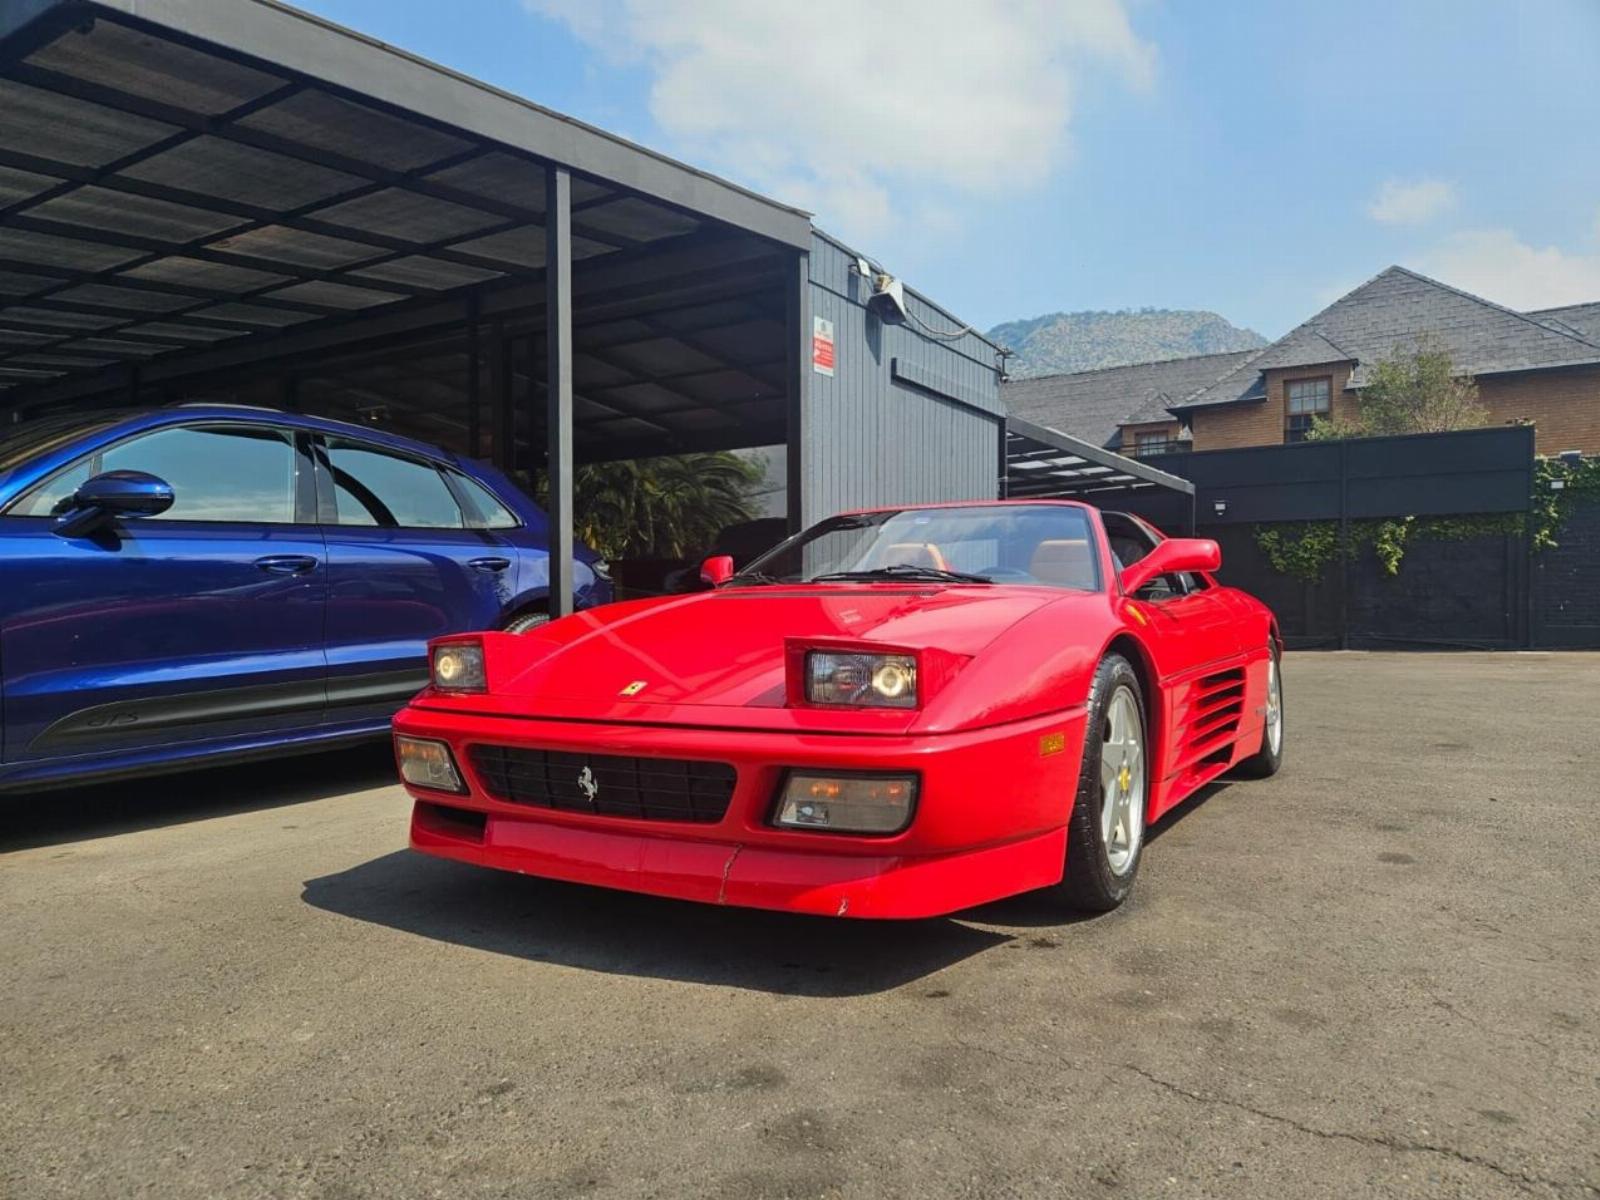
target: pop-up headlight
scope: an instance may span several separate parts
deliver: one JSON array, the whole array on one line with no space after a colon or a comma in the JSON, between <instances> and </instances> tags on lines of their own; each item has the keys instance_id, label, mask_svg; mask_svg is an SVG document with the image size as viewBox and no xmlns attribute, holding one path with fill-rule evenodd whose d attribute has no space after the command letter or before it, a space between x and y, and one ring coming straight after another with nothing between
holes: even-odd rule
<instances>
[{"instance_id":1,"label":"pop-up headlight","mask_svg":"<svg viewBox=\"0 0 1600 1200\"><path fill-rule=\"evenodd\" d=\"M846 653L830 651L809 651L806 656L806 699L809 703L839 705L899 708L915 708L917 704L917 659L909 654Z\"/></svg>"},{"instance_id":2,"label":"pop-up headlight","mask_svg":"<svg viewBox=\"0 0 1600 1200\"><path fill-rule=\"evenodd\" d=\"M434 644L431 656L431 682L434 689L453 692L482 692L486 690L486 675L482 643L477 641L449 641Z\"/></svg>"}]
</instances>

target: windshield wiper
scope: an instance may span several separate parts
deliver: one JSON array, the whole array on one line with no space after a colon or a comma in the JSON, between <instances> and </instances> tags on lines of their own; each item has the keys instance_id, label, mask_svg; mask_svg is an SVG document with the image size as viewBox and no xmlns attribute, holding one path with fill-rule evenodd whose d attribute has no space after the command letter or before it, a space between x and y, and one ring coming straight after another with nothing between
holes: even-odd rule
<instances>
[{"instance_id":1,"label":"windshield wiper","mask_svg":"<svg viewBox=\"0 0 1600 1200\"><path fill-rule=\"evenodd\" d=\"M865 581L891 579L962 583L991 584L993 580L983 575L910 564L893 564L873 569L830 572L814 576L807 582L842 581Z\"/></svg>"},{"instance_id":2,"label":"windshield wiper","mask_svg":"<svg viewBox=\"0 0 1600 1200\"><path fill-rule=\"evenodd\" d=\"M768 585L781 584L789 581L775 577L759 571L747 571L737 573L730 577L723 586L742 583L760 585Z\"/></svg>"}]
</instances>

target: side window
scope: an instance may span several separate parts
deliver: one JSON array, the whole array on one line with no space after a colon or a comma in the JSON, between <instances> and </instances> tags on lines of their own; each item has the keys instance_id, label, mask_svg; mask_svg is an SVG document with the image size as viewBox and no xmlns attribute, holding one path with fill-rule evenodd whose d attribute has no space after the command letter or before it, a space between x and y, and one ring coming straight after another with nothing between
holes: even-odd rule
<instances>
[{"instance_id":1,"label":"side window","mask_svg":"<svg viewBox=\"0 0 1600 1200\"><path fill-rule=\"evenodd\" d=\"M91 476L114 470L137 470L158 476L174 488L174 504L164 513L143 520L184 520L188 521L293 524L295 517L295 454L289 434L278 430L239 426L169 428L131 439L77 462L25 496L14 511L18 515L42 516L66 510L76 489Z\"/></svg>"},{"instance_id":2,"label":"side window","mask_svg":"<svg viewBox=\"0 0 1600 1200\"><path fill-rule=\"evenodd\" d=\"M78 488L91 477L94 458L81 460L41 483L25 494L8 511L8 515L41 517L54 515L65 511Z\"/></svg>"},{"instance_id":3,"label":"side window","mask_svg":"<svg viewBox=\"0 0 1600 1200\"><path fill-rule=\"evenodd\" d=\"M451 472L452 478L470 499L483 521L483 528L498 530L518 527L521 521L486 488L475 480L458 472Z\"/></svg>"},{"instance_id":4,"label":"side window","mask_svg":"<svg viewBox=\"0 0 1600 1200\"><path fill-rule=\"evenodd\" d=\"M1154 549L1157 543L1153 536L1137 522L1121 514L1105 513L1103 519L1109 547L1121 571L1141 559ZM1161 600L1184 594L1186 587L1184 576L1170 575L1156 578L1137 593L1142 599Z\"/></svg>"},{"instance_id":5,"label":"side window","mask_svg":"<svg viewBox=\"0 0 1600 1200\"><path fill-rule=\"evenodd\" d=\"M462 528L466 525L460 508L438 470L431 465L358 442L337 438L327 439L327 457L334 483L338 525L419 528Z\"/></svg>"}]
</instances>

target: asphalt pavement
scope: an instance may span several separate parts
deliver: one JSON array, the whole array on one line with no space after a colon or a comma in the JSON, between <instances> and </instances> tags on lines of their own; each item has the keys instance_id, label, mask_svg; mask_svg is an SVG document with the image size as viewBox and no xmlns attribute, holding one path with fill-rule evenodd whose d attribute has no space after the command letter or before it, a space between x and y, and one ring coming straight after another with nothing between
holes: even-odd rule
<instances>
[{"instance_id":1,"label":"asphalt pavement","mask_svg":"<svg viewBox=\"0 0 1600 1200\"><path fill-rule=\"evenodd\" d=\"M1595 1196L1600 1180L1600 655L1291 654L1285 663L1288 763L1276 780L1216 785L1157 828L1132 903L1113 915L1072 922L1027 898L919 924L869 924L710 908L561 885L426 859L404 849L408 809L383 748L0 802L0 1197L1003 1197Z\"/></svg>"}]
</instances>

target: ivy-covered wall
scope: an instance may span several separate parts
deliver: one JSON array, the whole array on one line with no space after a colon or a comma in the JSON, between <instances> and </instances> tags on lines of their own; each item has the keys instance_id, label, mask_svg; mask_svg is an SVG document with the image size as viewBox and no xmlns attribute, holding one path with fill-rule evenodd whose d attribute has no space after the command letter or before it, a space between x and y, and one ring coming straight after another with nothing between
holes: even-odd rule
<instances>
[{"instance_id":1,"label":"ivy-covered wall","mask_svg":"<svg viewBox=\"0 0 1600 1200\"><path fill-rule=\"evenodd\" d=\"M1535 474L1534 506L1529 513L1351 521L1343 538L1337 521L1254 524L1245 538L1237 525L1205 530L1224 543L1224 577L1272 604L1291 644L1370 646L1403 644L1508 647L1526 645L1600 648L1600 459L1575 464L1540 459Z\"/></svg>"}]
</instances>

